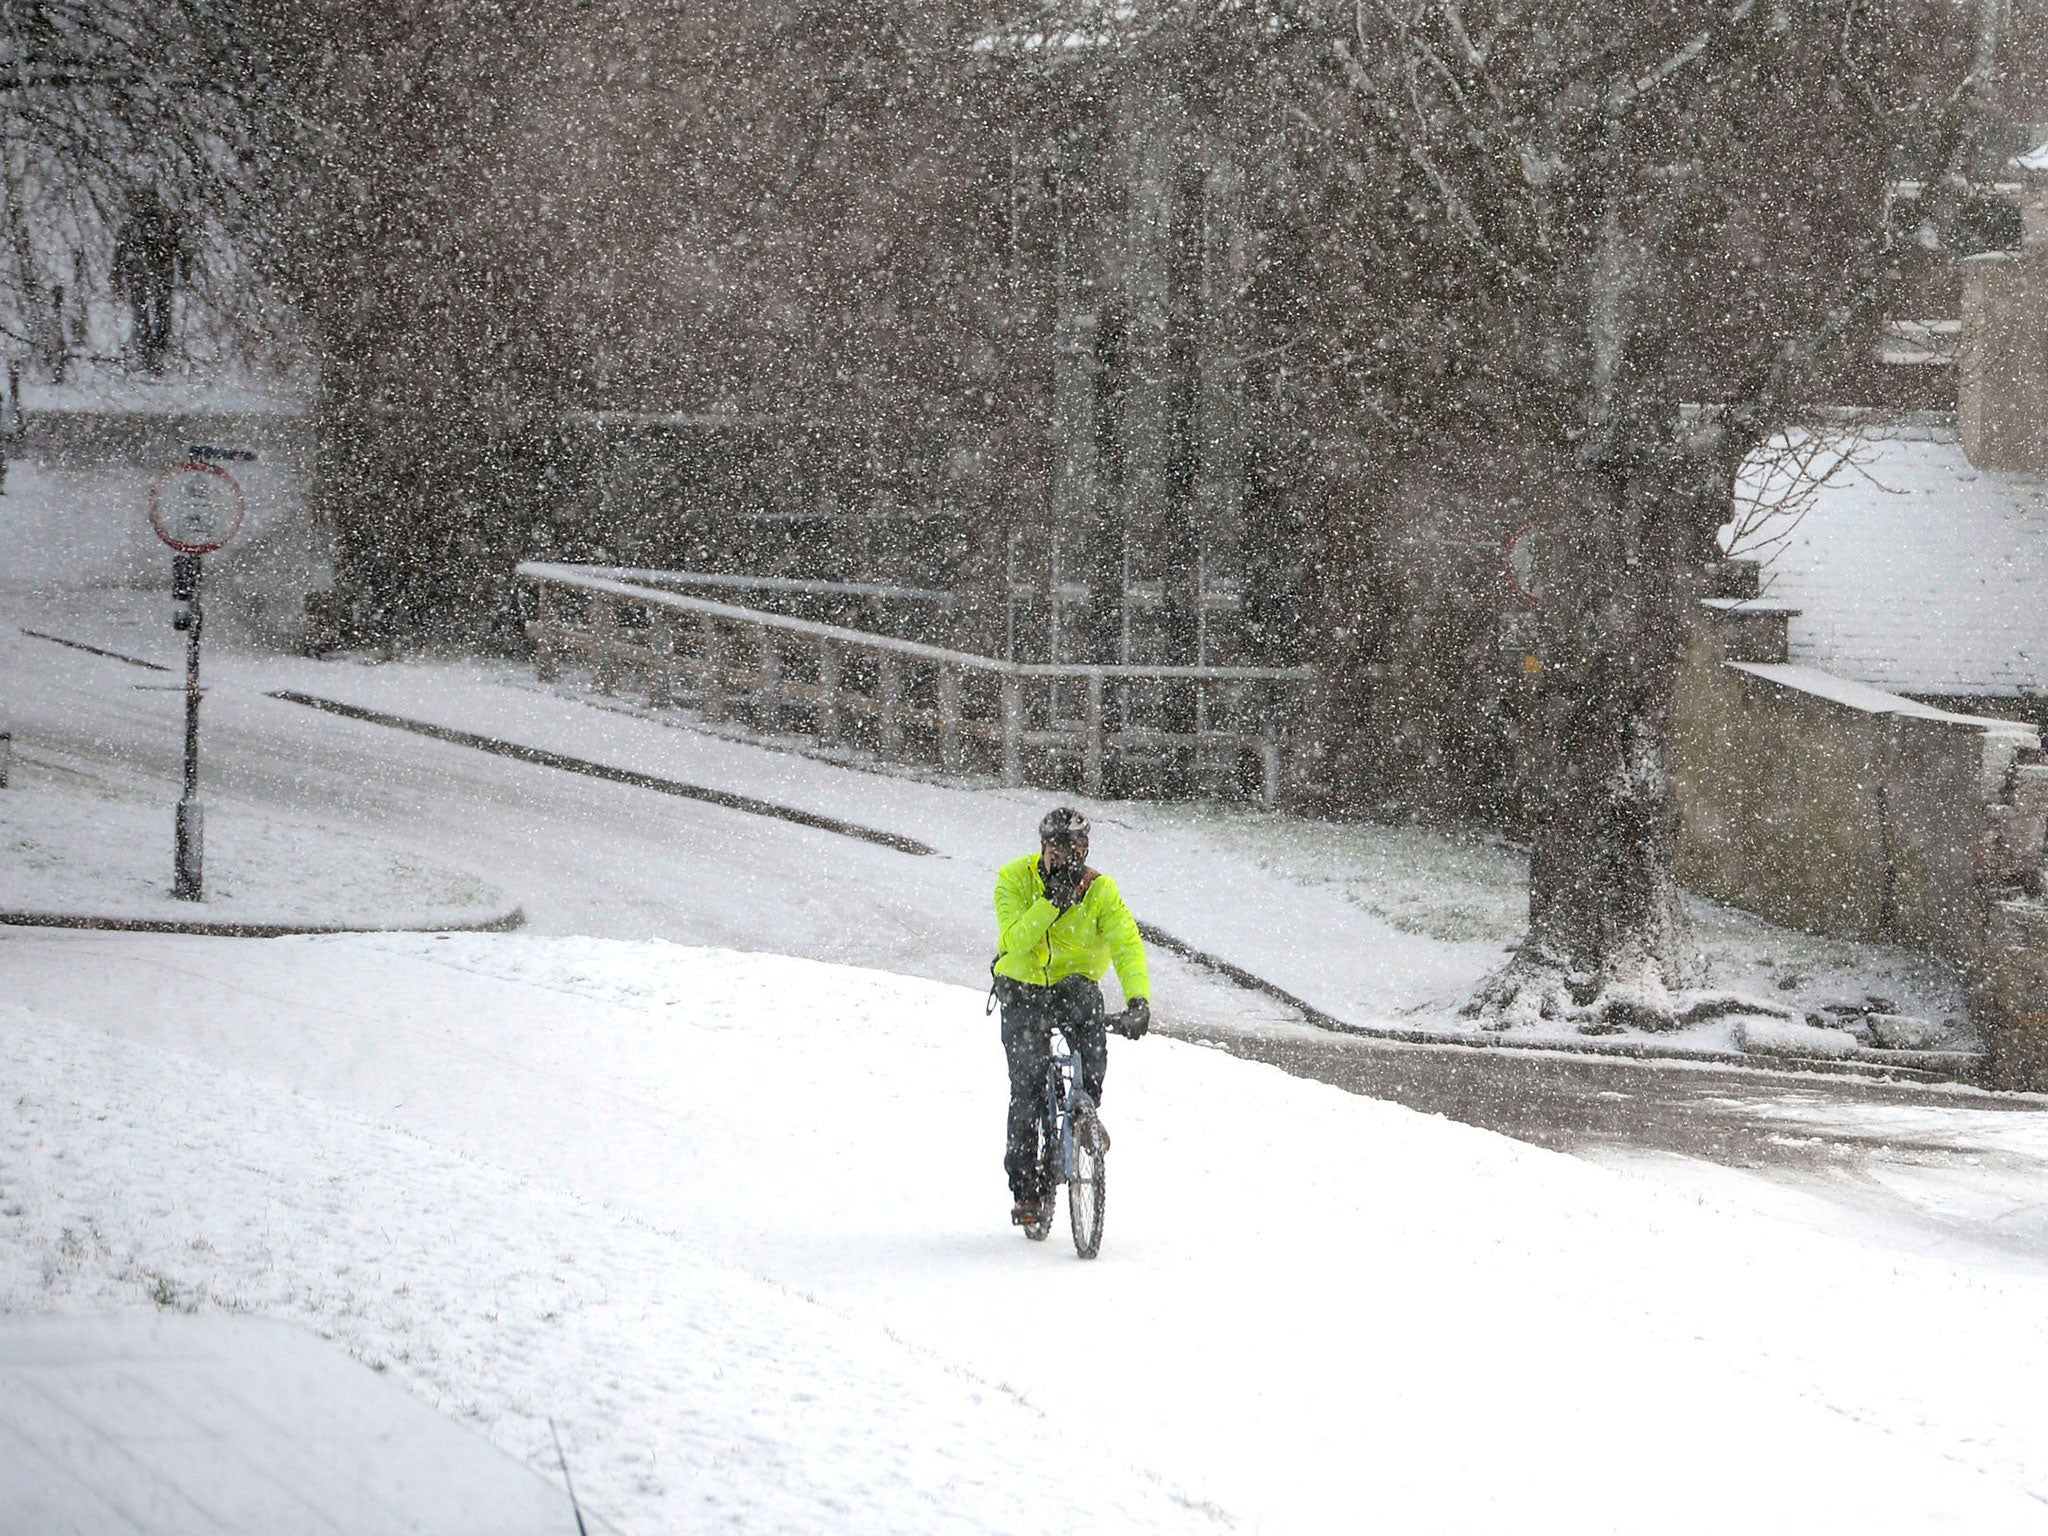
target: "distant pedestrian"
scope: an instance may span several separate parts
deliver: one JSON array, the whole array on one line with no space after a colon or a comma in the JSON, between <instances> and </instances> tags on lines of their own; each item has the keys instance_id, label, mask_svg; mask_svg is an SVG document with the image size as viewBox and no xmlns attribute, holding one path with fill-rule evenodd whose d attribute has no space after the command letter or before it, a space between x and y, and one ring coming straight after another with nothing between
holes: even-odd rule
<instances>
[{"instance_id":1,"label":"distant pedestrian","mask_svg":"<svg viewBox=\"0 0 2048 1536\"><path fill-rule=\"evenodd\" d=\"M115 292L129 301L132 319L131 343L137 360L150 374L161 374L172 337L175 290L189 278L190 254L180 222L154 189L143 188L132 197L128 217L117 236L112 259L112 281Z\"/></svg>"}]
</instances>

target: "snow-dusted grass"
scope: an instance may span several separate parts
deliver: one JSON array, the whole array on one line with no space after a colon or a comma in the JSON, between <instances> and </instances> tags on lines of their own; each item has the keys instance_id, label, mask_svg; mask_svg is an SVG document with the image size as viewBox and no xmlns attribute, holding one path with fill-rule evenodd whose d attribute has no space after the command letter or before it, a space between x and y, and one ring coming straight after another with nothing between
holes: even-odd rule
<instances>
[{"instance_id":1,"label":"snow-dusted grass","mask_svg":"<svg viewBox=\"0 0 2048 1536\"><path fill-rule=\"evenodd\" d=\"M296 819L284 819L219 796L208 800L204 839L205 901L178 901L171 895L176 787L102 764L32 749L15 752L7 790L0 792L0 907L18 912L149 920L381 926L455 926L492 919L512 905L470 876Z\"/></svg>"},{"instance_id":2,"label":"snow-dusted grass","mask_svg":"<svg viewBox=\"0 0 2048 1536\"><path fill-rule=\"evenodd\" d=\"M1810 1016L1838 1018L1866 1044L1886 1044L1871 1034L1861 1015L1872 1013L1914 1016L1933 1026L1921 1046L1974 1049L1980 1040L1969 1017L1965 984L1958 966L1898 946L1813 935L1782 927L1737 908L1695 897L1690 904L1695 933L1715 984L1774 1000Z\"/></svg>"},{"instance_id":3,"label":"snow-dusted grass","mask_svg":"<svg viewBox=\"0 0 2048 1536\"><path fill-rule=\"evenodd\" d=\"M1188 836L1222 847L1284 880L1303 885L1326 885L1341 891L1345 899L1402 932L1436 941L1509 943L1526 927L1528 868L1527 852L1499 836L1481 831L1357 821L1328 822L1201 804L1163 804L1129 809L1159 829L1180 825Z\"/></svg>"},{"instance_id":4,"label":"snow-dusted grass","mask_svg":"<svg viewBox=\"0 0 2048 1536\"><path fill-rule=\"evenodd\" d=\"M1231 852L1282 883L1329 891L1405 935L1451 944L1486 942L1509 948L1526 929L1528 850L1494 833L1434 826L1314 821L1226 807L1191 805L1123 805L1116 811L1154 830L1179 827L1188 838ZM1708 965L1707 987L1741 992L1853 1030L1851 1045L1883 1045L1862 1019L1869 1012L1923 1018L1931 1028L1916 1034L1915 1047L1973 1048L1978 1038L1969 1021L1963 981L1956 966L1899 947L1802 933L1721 903L1696 897L1687 900L1694 936ZM1662 1043L1713 1050L1747 1049L1743 1033L1724 1019L1658 1037ZM1477 1028L1441 1002L1410 1017L1433 1028ZM1558 1026L1537 1024L1520 1033L1559 1034Z\"/></svg>"},{"instance_id":5,"label":"snow-dusted grass","mask_svg":"<svg viewBox=\"0 0 2048 1536\"><path fill-rule=\"evenodd\" d=\"M1115 1044L1105 1110L1115 1138L1106 1250L1093 1265L1010 1231L998 1164L1001 1054L975 991L798 960L629 943L490 937L226 941L22 934L0 938L0 966L36 982L37 1010L0 1019L9 1090L0 1100L0 1307L238 1306L312 1324L544 1468L546 1414L562 1421L586 1500L632 1531L745 1530L1792 1531L2038 1531L2048 1484L2048 1283L1856 1249L1494 1137L1165 1040ZM164 1010L140 976L204 978L190 1010Z\"/></svg>"}]
</instances>

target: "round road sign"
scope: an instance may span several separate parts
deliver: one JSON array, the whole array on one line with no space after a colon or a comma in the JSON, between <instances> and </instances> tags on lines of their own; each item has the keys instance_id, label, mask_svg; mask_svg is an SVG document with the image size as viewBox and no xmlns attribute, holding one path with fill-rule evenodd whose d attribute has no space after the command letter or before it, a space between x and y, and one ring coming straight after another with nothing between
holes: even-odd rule
<instances>
[{"instance_id":1,"label":"round road sign","mask_svg":"<svg viewBox=\"0 0 2048 1536\"><path fill-rule=\"evenodd\" d=\"M180 553L203 554L216 551L232 539L241 525L244 509L243 491L232 475L220 465L194 459L166 467L150 490L149 515L153 529L163 542Z\"/></svg>"}]
</instances>

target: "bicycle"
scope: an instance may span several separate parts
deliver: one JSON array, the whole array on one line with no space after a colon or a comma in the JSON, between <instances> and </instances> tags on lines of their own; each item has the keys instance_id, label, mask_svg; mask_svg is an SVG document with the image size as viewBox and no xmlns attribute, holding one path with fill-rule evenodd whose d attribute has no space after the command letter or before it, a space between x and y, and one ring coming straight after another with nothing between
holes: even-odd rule
<instances>
[{"instance_id":1,"label":"bicycle","mask_svg":"<svg viewBox=\"0 0 2048 1536\"><path fill-rule=\"evenodd\" d=\"M1105 1204L1105 1160L1108 1141L1092 1101L1082 1086L1082 1059L1063 1031L1057 1031L1066 1049L1053 1055L1047 1073L1039 1130L1038 1169L1045 1197L1040 1220L1024 1225L1025 1234L1035 1242L1046 1239L1053 1224L1056 1185L1065 1183L1072 1236L1078 1257L1091 1260L1100 1252Z\"/></svg>"}]
</instances>

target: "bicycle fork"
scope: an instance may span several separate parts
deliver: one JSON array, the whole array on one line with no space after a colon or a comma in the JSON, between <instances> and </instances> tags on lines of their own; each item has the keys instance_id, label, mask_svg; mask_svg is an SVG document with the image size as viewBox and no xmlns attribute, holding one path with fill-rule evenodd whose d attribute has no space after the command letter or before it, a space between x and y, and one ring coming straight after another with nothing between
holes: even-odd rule
<instances>
[{"instance_id":1,"label":"bicycle fork","mask_svg":"<svg viewBox=\"0 0 2048 1536\"><path fill-rule=\"evenodd\" d=\"M1052 1150L1055 1160L1054 1174L1057 1182L1065 1183L1073 1177L1075 1166L1075 1117L1072 1112L1075 1089L1076 1056L1070 1054L1054 1057L1047 1081L1049 1119L1055 1130L1056 1143Z\"/></svg>"}]
</instances>

